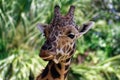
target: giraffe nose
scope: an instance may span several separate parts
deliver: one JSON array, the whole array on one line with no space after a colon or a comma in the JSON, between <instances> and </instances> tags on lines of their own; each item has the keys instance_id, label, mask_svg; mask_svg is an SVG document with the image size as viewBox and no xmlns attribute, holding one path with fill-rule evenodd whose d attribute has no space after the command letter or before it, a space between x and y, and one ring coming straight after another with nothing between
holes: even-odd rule
<instances>
[{"instance_id":1,"label":"giraffe nose","mask_svg":"<svg viewBox=\"0 0 120 80\"><path fill-rule=\"evenodd\" d=\"M41 49L46 50L47 50L47 46L45 45L43 45Z\"/></svg>"},{"instance_id":2,"label":"giraffe nose","mask_svg":"<svg viewBox=\"0 0 120 80\"><path fill-rule=\"evenodd\" d=\"M42 47L43 50L50 50L52 47L52 45L50 44L44 44Z\"/></svg>"}]
</instances>

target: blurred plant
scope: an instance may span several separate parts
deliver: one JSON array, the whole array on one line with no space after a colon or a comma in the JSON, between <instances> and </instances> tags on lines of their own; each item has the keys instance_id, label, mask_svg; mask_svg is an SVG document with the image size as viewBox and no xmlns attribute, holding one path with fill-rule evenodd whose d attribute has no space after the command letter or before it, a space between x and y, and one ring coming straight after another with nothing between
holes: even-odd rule
<instances>
[{"instance_id":1,"label":"blurred plant","mask_svg":"<svg viewBox=\"0 0 120 80\"><path fill-rule=\"evenodd\" d=\"M44 20L49 21L47 20L49 16L50 15L50 11L49 7L44 7L48 4L45 4L46 1L32 0L25 0L27 1L19 0L15 0L9 1L1 0L0 3L0 35L0 59L2 59L8 56L9 55L9 51L15 49L19 48L26 49L30 50L31 51L35 49L40 49L41 45L43 42L43 36L41 36L36 27L37 22L40 21L42 23L46 21ZM46 16L45 16L46 14L48 15ZM40 5L43 4L45 5ZM42 9L45 8L44 10ZM49 15L48 14L49 13Z\"/></svg>"},{"instance_id":2,"label":"blurred plant","mask_svg":"<svg viewBox=\"0 0 120 80\"><path fill-rule=\"evenodd\" d=\"M104 61L100 62L96 64L93 64L93 60L92 63L88 62L89 63L85 63L78 65L73 64L70 69L70 73L68 79L69 80L120 80L120 62L119 64L120 59L120 55L118 56L116 56L108 59Z\"/></svg>"},{"instance_id":3,"label":"blurred plant","mask_svg":"<svg viewBox=\"0 0 120 80\"><path fill-rule=\"evenodd\" d=\"M108 25L102 21L99 20L98 23L97 21L95 26L97 26L96 28L90 31L83 37L81 37L81 39L77 41L78 45L77 43L77 50L75 56L74 54L74 58L77 58L79 54L80 55L84 55L87 51L88 53L91 52L95 53L97 57L98 57L102 60L104 60L108 58L113 56L118 55L120 54L120 49L119 45L120 47L119 40L120 42L119 37L119 33L120 35L119 29L119 27L120 29L119 24L116 24Z\"/></svg>"},{"instance_id":4,"label":"blurred plant","mask_svg":"<svg viewBox=\"0 0 120 80\"><path fill-rule=\"evenodd\" d=\"M102 19L106 20L109 24L111 24L115 22L119 22L120 20L120 12L119 8L120 10L120 5L117 4L120 3L120 1L118 0L93 0L92 2L92 6L94 9L96 14L93 18L93 20L97 20Z\"/></svg>"},{"instance_id":5,"label":"blurred plant","mask_svg":"<svg viewBox=\"0 0 120 80\"><path fill-rule=\"evenodd\" d=\"M112 28L113 39L112 44L113 42L112 46L113 50L111 51L113 52L112 56L117 55L119 55L120 53L120 42L119 44L120 40L120 30L119 32L120 28L120 24L117 24L112 26L114 26L113 30Z\"/></svg>"},{"instance_id":6,"label":"blurred plant","mask_svg":"<svg viewBox=\"0 0 120 80\"><path fill-rule=\"evenodd\" d=\"M19 50L14 50L10 53L13 54L7 58L0 61L0 80L34 80L34 79L41 71L46 64L43 60L41 60L38 56L33 54L29 54L29 51L20 50L18 49Z\"/></svg>"}]
</instances>

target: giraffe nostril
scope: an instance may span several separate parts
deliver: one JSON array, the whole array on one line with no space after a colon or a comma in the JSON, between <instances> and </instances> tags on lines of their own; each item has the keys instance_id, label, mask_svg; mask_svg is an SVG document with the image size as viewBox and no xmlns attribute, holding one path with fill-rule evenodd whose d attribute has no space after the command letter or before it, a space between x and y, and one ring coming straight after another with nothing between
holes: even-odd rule
<instances>
[{"instance_id":1,"label":"giraffe nostril","mask_svg":"<svg viewBox=\"0 0 120 80\"><path fill-rule=\"evenodd\" d=\"M44 50L50 50L52 47L52 45L43 45L42 48Z\"/></svg>"},{"instance_id":2,"label":"giraffe nostril","mask_svg":"<svg viewBox=\"0 0 120 80\"><path fill-rule=\"evenodd\" d=\"M48 48L49 51L52 47L52 45L50 45L46 48Z\"/></svg>"},{"instance_id":3,"label":"giraffe nostril","mask_svg":"<svg viewBox=\"0 0 120 80\"><path fill-rule=\"evenodd\" d=\"M45 45L43 45L41 49L46 50L47 50L47 46Z\"/></svg>"}]
</instances>

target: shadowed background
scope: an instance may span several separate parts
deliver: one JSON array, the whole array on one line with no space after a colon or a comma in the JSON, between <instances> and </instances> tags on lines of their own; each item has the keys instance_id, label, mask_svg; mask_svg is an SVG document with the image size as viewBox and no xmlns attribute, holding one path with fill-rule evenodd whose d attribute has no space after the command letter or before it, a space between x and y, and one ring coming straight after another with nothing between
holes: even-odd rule
<instances>
[{"instance_id":1,"label":"shadowed background","mask_svg":"<svg viewBox=\"0 0 120 80\"><path fill-rule=\"evenodd\" d=\"M95 26L86 34L78 40L77 41L77 48L74 56L73 57L73 62L71 65L68 77L68 80L120 80L120 26L120 1L118 0L0 0L0 80L34 80L35 77L39 74L46 64L48 62L45 62L38 56L40 48L44 42L44 36L39 31L36 27L37 23L47 23L49 24L51 20L52 19L54 6L57 4L61 7L61 14L65 14L68 10L71 4L76 6L75 13L75 20L78 25L82 25L81 24L91 20L95 22Z\"/></svg>"}]
</instances>

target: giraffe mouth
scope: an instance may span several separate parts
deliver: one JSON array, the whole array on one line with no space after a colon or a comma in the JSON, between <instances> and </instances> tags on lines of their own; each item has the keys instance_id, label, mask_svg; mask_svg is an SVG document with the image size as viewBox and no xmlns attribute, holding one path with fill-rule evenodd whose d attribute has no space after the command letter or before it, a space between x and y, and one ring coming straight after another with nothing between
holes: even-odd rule
<instances>
[{"instance_id":1,"label":"giraffe mouth","mask_svg":"<svg viewBox=\"0 0 120 80\"><path fill-rule=\"evenodd\" d=\"M43 60L47 61L52 60L57 64L60 62L64 62L68 57L69 59L69 55L67 54L57 54L56 52L47 50L41 50L39 55Z\"/></svg>"},{"instance_id":2,"label":"giraffe mouth","mask_svg":"<svg viewBox=\"0 0 120 80\"><path fill-rule=\"evenodd\" d=\"M53 60L55 55L56 55L56 52L47 50L41 50L39 55L42 59L46 61Z\"/></svg>"}]
</instances>

